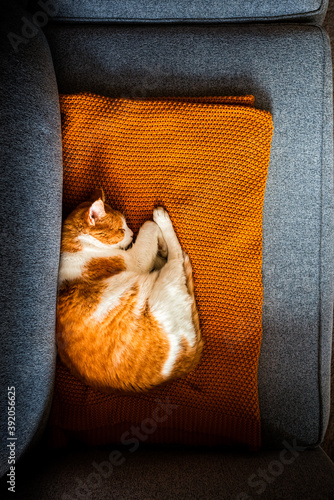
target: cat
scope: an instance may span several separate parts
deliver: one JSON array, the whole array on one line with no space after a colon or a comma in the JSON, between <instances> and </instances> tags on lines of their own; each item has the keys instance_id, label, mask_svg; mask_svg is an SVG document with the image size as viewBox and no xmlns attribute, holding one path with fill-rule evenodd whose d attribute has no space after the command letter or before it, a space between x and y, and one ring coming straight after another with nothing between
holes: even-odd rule
<instances>
[{"instance_id":1,"label":"cat","mask_svg":"<svg viewBox=\"0 0 334 500\"><path fill-rule=\"evenodd\" d=\"M59 356L72 373L88 385L103 392L121 391L132 392L146 391L186 374L198 364L203 347L198 314L195 299L191 264L188 255L182 250L168 214L161 206L153 210L153 221L146 221L141 227L134 244L133 233L127 225L123 215L106 204L103 190L97 190L89 201L81 204L68 216L63 225L58 286L56 338Z\"/></svg>"}]
</instances>

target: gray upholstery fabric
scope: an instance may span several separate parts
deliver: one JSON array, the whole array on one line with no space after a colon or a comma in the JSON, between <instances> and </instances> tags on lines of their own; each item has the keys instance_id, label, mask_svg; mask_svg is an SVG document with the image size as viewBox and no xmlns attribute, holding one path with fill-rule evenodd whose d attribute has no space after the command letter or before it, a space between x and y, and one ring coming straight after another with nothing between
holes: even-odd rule
<instances>
[{"instance_id":1,"label":"gray upholstery fabric","mask_svg":"<svg viewBox=\"0 0 334 500\"><path fill-rule=\"evenodd\" d=\"M175 26L63 25L48 25L46 32L54 61L60 93L90 91L104 95L133 97L183 95L222 95L255 94L256 106L272 112L275 126L264 208L263 280L264 284L263 337L258 377L264 443L281 445L282 439L296 437L301 442L313 445L321 441L327 423L329 406L329 380L333 294L333 236L332 123L331 78L329 44L324 32L320 27L291 25L225 26Z\"/></svg>"},{"instance_id":2,"label":"gray upholstery fabric","mask_svg":"<svg viewBox=\"0 0 334 500\"><path fill-rule=\"evenodd\" d=\"M303 20L321 23L324 19L329 0L231 0L227 1L223 0L127 0L71 0L42 0L42 3L54 11L54 19L65 21L108 21L144 21L148 22L167 21L192 21L199 22L212 21L237 22L246 21ZM32 13L41 10L41 1L30 2Z\"/></svg>"},{"instance_id":3,"label":"gray upholstery fabric","mask_svg":"<svg viewBox=\"0 0 334 500\"><path fill-rule=\"evenodd\" d=\"M264 500L280 499L285 500L332 500L334 488L334 465L320 448L315 450L304 451L293 449L293 442L287 442L282 450L263 452L259 454L247 454L237 451L230 452L219 450L170 448L172 449L140 449L132 454L127 450L110 447L102 449L79 449L53 456L39 452L28 457L22 464L18 464L17 475L20 479L15 496L16 500L74 500L79 498L130 500L249 500L257 498Z\"/></svg>"},{"instance_id":4,"label":"gray upholstery fabric","mask_svg":"<svg viewBox=\"0 0 334 500\"><path fill-rule=\"evenodd\" d=\"M89 91L116 96L239 94L254 92L257 106L273 111L275 129L264 211L264 332L259 371L259 386L264 442L281 444L284 439L294 439L312 445L321 440L327 420L333 271L332 184L332 135L331 86L328 42L321 28L305 26L208 26L76 26L58 24L47 28L61 92ZM61 138L57 88L49 51L42 34L27 25L23 12L14 10L11 1L1 3L0 88L1 101L0 160L2 169L1 190L1 319L0 344L2 359L0 367L1 387L4 395L7 387L16 386L17 435L16 456L20 456L42 431L51 399L55 355L54 332L56 291L61 219ZM1 473L7 469L7 397L1 399ZM312 463L307 458L306 475L311 475Z\"/></svg>"},{"instance_id":5,"label":"gray upholstery fabric","mask_svg":"<svg viewBox=\"0 0 334 500\"><path fill-rule=\"evenodd\" d=\"M41 432L46 421L51 400L55 365L55 343L54 338L56 296L61 220L62 172L61 141L59 103L56 81L48 46L42 33L36 33L15 51L7 35L21 32L23 12L15 9L12 1L1 3L0 22L1 41L0 46L0 107L1 111L0 128L1 203L0 220L1 241L0 250L1 281L0 300L0 375L1 381L0 416L0 475L8 469L7 388L14 386L16 394L16 458L20 456Z\"/></svg>"}]
</instances>

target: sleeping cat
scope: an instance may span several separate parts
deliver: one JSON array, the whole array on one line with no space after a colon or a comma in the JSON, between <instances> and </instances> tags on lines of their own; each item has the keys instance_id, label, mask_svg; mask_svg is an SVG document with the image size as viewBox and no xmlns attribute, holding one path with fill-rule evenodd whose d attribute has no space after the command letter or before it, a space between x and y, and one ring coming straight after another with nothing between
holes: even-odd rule
<instances>
[{"instance_id":1,"label":"sleeping cat","mask_svg":"<svg viewBox=\"0 0 334 500\"><path fill-rule=\"evenodd\" d=\"M115 390L130 391L144 391L187 373L197 365L203 347L194 295L191 264L188 257L182 250L167 212L161 206L153 211L153 221L146 221L140 229L135 243L131 246L133 234L127 225L123 215L106 204L103 191L99 189L90 201L80 204L64 222L62 236L57 305L57 342L59 354L62 360L73 373L91 387L107 392Z\"/></svg>"}]
</instances>

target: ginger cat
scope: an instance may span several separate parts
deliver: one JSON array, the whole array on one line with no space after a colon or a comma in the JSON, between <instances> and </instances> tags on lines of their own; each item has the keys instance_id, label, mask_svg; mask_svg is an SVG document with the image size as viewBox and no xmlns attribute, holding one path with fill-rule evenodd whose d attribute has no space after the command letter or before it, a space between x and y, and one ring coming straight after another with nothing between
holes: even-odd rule
<instances>
[{"instance_id":1,"label":"ginger cat","mask_svg":"<svg viewBox=\"0 0 334 500\"><path fill-rule=\"evenodd\" d=\"M167 212L161 206L153 211L153 221L146 221L140 229L135 243L130 247L133 237L123 215L106 204L103 191L99 189L90 201L80 204L65 221L63 227L57 301L57 342L59 355L67 367L87 385L105 392L118 391L146 391L160 384L185 374L194 368L199 361L203 346L194 294L191 264L188 257L182 250Z\"/></svg>"}]
</instances>

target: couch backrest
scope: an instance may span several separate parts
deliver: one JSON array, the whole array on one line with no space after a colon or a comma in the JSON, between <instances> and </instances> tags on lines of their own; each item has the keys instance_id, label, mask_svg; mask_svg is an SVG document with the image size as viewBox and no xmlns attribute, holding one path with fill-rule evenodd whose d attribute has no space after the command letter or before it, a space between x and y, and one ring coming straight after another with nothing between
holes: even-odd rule
<instances>
[{"instance_id":1,"label":"couch backrest","mask_svg":"<svg viewBox=\"0 0 334 500\"><path fill-rule=\"evenodd\" d=\"M324 18L328 5L328 0L228 0L130 0L71 0L34 0L29 3L30 11L35 13L42 10L55 19L60 21L77 22L207 22L239 22L298 21L314 22L321 24Z\"/></svg>"}]
</instances>

